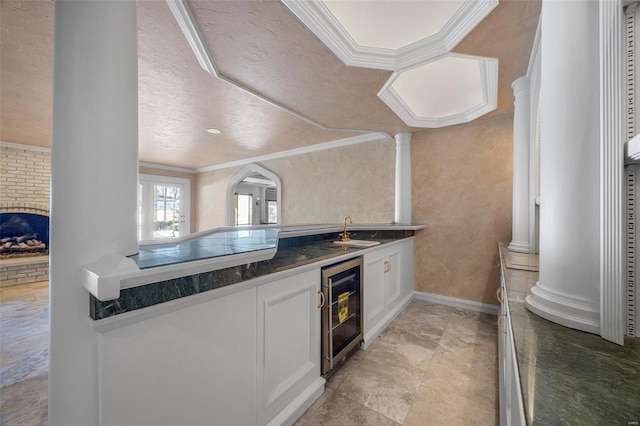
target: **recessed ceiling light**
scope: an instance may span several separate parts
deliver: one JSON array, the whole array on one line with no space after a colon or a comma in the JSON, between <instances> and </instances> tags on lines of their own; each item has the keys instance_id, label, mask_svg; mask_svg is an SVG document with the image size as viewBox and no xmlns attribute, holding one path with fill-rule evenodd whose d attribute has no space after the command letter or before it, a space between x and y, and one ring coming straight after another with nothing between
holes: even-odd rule
<instances>
[{"instance_id":1,"label":"recessed ceiling light","mask_svg":"<svg viewBox=\"0 0 640 426\"><path fill-rule=\"evenodd\" d=\"M220 134L221 132L221 130L214 128L208 128L206 131L212 134Z\"/></svg>"}]
</instances>

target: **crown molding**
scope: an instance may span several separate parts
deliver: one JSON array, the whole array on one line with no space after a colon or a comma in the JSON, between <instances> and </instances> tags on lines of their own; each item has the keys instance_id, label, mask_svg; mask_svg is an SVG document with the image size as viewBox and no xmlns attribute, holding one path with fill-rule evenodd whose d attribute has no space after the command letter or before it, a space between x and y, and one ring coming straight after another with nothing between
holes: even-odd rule
<instances>
[{"instance_id":1,"label":"crown molding","mask_svg":"<svg viewBox=\"0 0 640 426\"><path fill-rule=\"evenodd\" d=\"M4 147L8 148L26 150L39 152L50 153L51 149L46 147L42 147L16 143L6 142L0 141L0 147Z\"/></svg>"},{"instance_id":2,"label":"crown molding","mask_svg":"<svg viewBox=\"0 0 640 426\"><path fill-rule=\"evenodd\" d=\"M163 165L153 163L143 162L139 162L139 167L153 168L153 169L170 171L194 174L196 173L195 169L184 168L180 167Z\"/></svg>"},{"instance_id":3,"label":"crown molding","mask_svg":"<svg viewBox=\"0 0 640 426\"><path fill-rule=\"evenodd\" d=\"M540 59L539 52L540 48L541 32L541 19L539 19L530 55L530 57L527 69L526 76L530 78L533 74L536 63Z\"/></svg>"},{"instance_id":4,"label":"crown molding","mask_svg":"<svg viewBox=\"0 0 640 426\"><path fill-rule=\"evenodd\" d=\"M404 123L411 127L428 128L438 128L458 124L467 123L496 109L497 105L498 75L498 59L456 54L447 54L414 66L400 72L394 72L378 94L379 98L402 119ZM403 72L449 57L459 57L478 61L480 66L481 80L483 96L483 102L463 112L443 117L434 117L418 116L392 85Z\"/></svg>"},{"instance_id":5,"label":"crown molding","mask_svg":"<svg viewBox=\"0 0 640 426\"><path fill-rule=\"evenodd\" d=\"M449 52L498 5L498 0L482 0L478 1L468 0L462 5L438 33L416 41L398 49L381 48L372 46L359 46L335 16L331 12L322 1L286 0L280 0L313 34L346 65L396 71L433 58Z\"/></svg>"},{"instance_id":6,"label":"crown molding","mask_svg":"<svg viewBox=\"0 0 640 426\"><path fill-rule=\"evenodd\" d=\"M223 81L301 120L325 131L336 131L358 133L365 133L370 131L362 129L343 129L327 127L320 123L275 101L260 93L247 87L239 82L220 73L213 60L212 56L203 36L189 7L187 0L165 0L170 10L177 22L200 65L205 71L214 77Z\"/></svg>"},{"instance_id":7,"label":"crown molding","mask_svg":"<svg viewBox=\"0 0 640 426\"><path fill-rule=\"evenodd\" d=\"M386 132L376 132L374 133L368 133L348 138L341 139L329 142L312 145L300 148L282 151L261 156L254 157L197 169L193 170L197 173L201 173L232 167L242 166L247 164L298 155L336 148L368 142L372 142L391 138Z\"/></svg>"}]
</instances>

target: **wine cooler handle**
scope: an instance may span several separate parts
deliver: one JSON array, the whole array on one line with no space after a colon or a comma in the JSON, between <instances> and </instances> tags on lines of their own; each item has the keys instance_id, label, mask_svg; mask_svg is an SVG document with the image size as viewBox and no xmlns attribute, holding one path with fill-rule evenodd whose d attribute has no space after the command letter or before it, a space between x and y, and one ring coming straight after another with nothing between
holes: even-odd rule
<instances>
[{"instance_id":1,"label":"wine cooler handle","mask_svg":"<svg viewBox=\"0 0 640 426\"><path fill-rule=\"evenodd\" d=\"M323 291L322 290L318 290L317 293L318 294L321 296L321 303L317 305L317 308L320 309L325 305L325 296Z\"/></svg>"}]
</instances>

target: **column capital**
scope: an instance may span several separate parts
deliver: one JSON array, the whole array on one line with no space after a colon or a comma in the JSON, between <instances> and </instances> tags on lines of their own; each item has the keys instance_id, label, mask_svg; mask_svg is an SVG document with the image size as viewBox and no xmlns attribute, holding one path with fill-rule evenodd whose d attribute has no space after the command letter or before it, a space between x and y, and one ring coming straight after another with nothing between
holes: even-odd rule
<instances>
[{"instance_id":1,"label":"column capital","mask_svg":"<svg viewBox=\"0 0 640 426\"><path fill-rule=\"evenodd\" d=\"M406 144L410 144L412 133L399 133L394 136L397 145Z\"/></svg>"},{"instance_id":2,"label":"column capital","mask_svg":"<svg viewBox=\"0 0 640 426\"><path fill-rule=\"evenodd\" d=\"M529 77L525 76L521 76L513 81L511 85L514 95L516 99L523 95L528 96L530 91L530 81Z\"/></svg>"}]
</instances>

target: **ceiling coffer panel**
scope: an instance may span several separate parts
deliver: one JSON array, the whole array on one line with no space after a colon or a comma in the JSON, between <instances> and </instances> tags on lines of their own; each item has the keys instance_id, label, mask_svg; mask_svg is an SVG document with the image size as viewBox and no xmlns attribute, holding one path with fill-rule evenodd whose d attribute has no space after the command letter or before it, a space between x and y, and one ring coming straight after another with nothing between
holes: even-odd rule
<instances>
[{"instance_id":1,"label":"ceiling coffer panel","mask_svg":"<svg viewBox=\"0 0 640 426\"><path fill-rule=\"evenodd\" d=\"M425 61L449 52L477 26L498 4L498 0L420 0L408 2L400 2L392 0L361 1L325 0L310 1L305 0L279 0L284 4L346 65L396 71Z\"/></svg>"},{"instance_id":2,"label":"ceiling coffer panel","mask_svg":"<svg viewBox=\"0 0 640 426\"><path fill-rule=\"evenodd\" d=\"M497 108L498 74L498 59L456 54L446 54L441 57L400 72L394 73L378 95L406 124L412 127L436 128L469 122Z\"/></svg>"}]
</instances>

